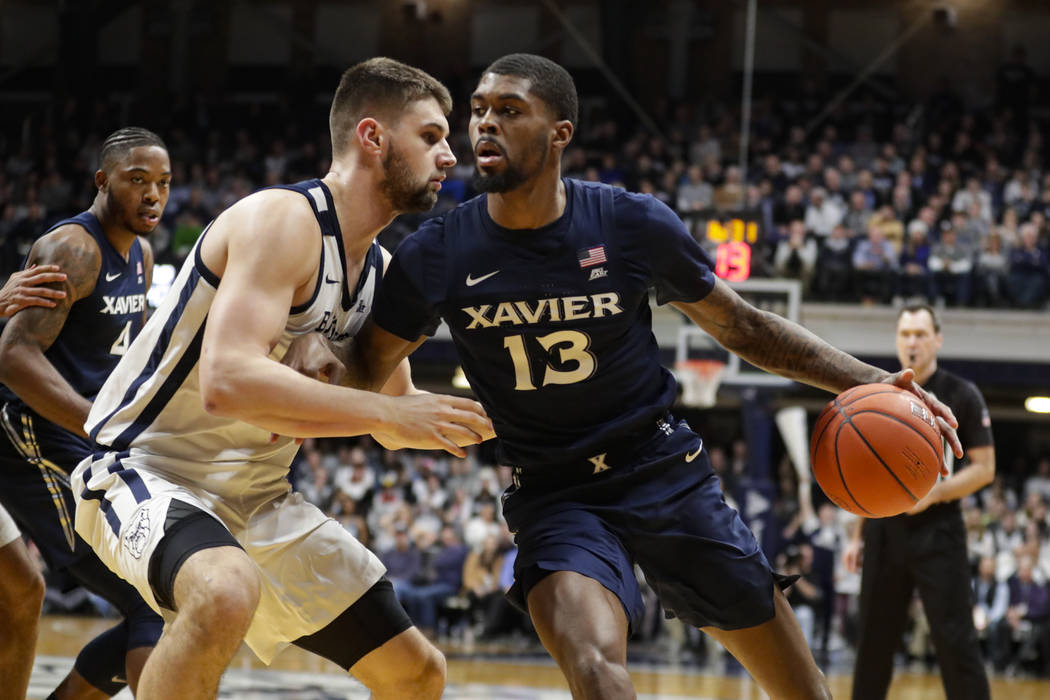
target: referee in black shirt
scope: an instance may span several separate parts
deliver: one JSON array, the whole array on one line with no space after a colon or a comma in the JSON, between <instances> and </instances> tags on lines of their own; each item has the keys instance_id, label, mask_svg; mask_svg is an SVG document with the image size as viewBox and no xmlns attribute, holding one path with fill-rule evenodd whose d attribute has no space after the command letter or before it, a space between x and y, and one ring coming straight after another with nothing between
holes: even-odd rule
<instances>
[{"instance_id":1,"label":"referee in black shirt","mask_svg":"<svg viewBox=\"0 0 1050 700\"><path fill-rule=\"evenodd\" d=\"M959 500L992 482L996 470L990 419L983 397L974 384L937 367L937 353L943 341L935 311L927 305L918 305L902 308L897 321L896 349L902 367L914 369L916 382L951 408L960 423L957 432L966 456L953 466L953 454L945 451L950 477L941 479L908 513L885 519L860 520L844 553L844 564L853 572L863 560L860 599L860 627L853 681L852 700L885 699L892 676L894 655L901 642L914 589L918 590L928 620L948 700L991 697L972 617L972 598L966 540Z\"/></svg>"}]
</instances>

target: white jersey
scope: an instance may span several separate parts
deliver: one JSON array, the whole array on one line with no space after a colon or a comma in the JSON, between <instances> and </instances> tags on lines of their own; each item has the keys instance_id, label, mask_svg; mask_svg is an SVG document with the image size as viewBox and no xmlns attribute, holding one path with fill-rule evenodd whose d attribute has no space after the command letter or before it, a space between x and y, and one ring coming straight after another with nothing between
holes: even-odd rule
<instances>
[{"instance_id":1,"label":"white jersey","mask_svg":"<svg viewBox=\"0 0 1050 700\"><path fill-rule=\"evenodd\" d=\"M270 432L239 420L212 415L204 411L199 382L199 355L208 314L220 279L204 265L200 252L207 228L179 273L169 293L113 371L96 398L85 427L95 441L116 451L143 452L162 458L155 461L161 472L165 463L181 463L178 476L200 485L217 480L227 482L216 493L249 483L282 478L298 449L291 437L283 437L272 444ZM279 362L295 336L318 330L335 344L344 344L361 328L371 309L382 274L382 254L378 243L371 245L355 287L348 285L342 239L331 193L319 179L281 187L302 193L311 204L321 230L323 244L316 287L308 302L292 308L281 339L269 356ZM186 474L186 461L203 465L193 474ZM276 473L262 474L257 469L264 464L276 467ZM231 470L216 469L216 463L228 463Z\"/></svg>"}]
</instances>

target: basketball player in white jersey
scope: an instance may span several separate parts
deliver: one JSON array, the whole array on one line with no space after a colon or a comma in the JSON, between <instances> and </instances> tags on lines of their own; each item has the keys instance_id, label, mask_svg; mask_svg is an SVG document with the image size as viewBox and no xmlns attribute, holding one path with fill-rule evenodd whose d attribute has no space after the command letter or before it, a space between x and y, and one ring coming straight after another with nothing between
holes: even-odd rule
<instances>
[{"instance_id":1,"label":"basketball player in white jersey","mask_svg":"<svg viewBox=\"0 0 1050 700\"><path fill-rule=\"evenodd\" d=\"M398 604L379 560L336 522L289 490L286 471L298 447L291 437L373 434L386 447L438 448L463 456L462 446L492 437L491 423L475 401L415 392L404 364L382 395L357 391L308 378L279 363L293 337L318 330L337 346L347 343L364 322L381 279L384 255L374 238L399 212L428 210L434 204L446 170L456 162L446 141L451 100L446 89L426 73L389 59L371 59L344 72L331 109L333 168L323 179L256 192L225 211L205 230L167 296L99 393L85 428L108 452L81 463L71 479L77 498L76 528L112 569L128 580L170 622L141 675L139 698L215 698L221 675L243 638L265 663L290 643L320 654L349 670L379 698L438 698L444 686L444 658L413 626Z\"/></svg>"}]
</instances>

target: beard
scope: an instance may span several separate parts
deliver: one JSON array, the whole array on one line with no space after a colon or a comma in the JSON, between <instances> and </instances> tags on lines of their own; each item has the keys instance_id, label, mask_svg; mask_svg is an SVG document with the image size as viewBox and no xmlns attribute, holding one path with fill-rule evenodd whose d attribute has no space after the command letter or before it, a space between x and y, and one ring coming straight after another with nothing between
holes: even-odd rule
<instances>
[{"instance_id":1,"label":"beard","mask_svg":"<svg viewBox=\"0 0 1050 700\"><path fill-rule=\"evenodd\" d=\"M512 162L506 152L503 151L505 166L502 172L494 174L487 174L481 171L475 161L474 171L472 177L472 184L475 192L492 193L503 193L511 191L517 188L543 169L548 155L547 134L539 133L532 147L542 155L539 162L534 167L527 169Z\"/></svg>"},{"instance_id":2,"label":"beard","mask_svg":"<svg viewBox=\"0 0 1050 700\"><path fill-rule=\"evenodd\" d=\"M476 163L472 178L472 184L475 191L481 193L504 193L515 189L527 180L525 173L507 160L503 171L496 174L488 174L481 172Z\"/></svg>"},{"instance_id":3,"label":"beard","mask_svg":"<svg viewBox=\"0 0 1050 700\"><path fill-rule=\"evenodd\" d=\"M111 215L116 215L117 220L121 221L126 229L138 236L147 236L155 230L156 225L150 226L139 219L137 208L130 208L124 207L116 195L112 186L106 193L106 209Z\"/></svg>"},{"instance_id":4,"label":"beard","mask_svg":"<svg viewBox=\"0 0 1050 700\"><path fill-rule=\"evenodd\" d=\"M380 185L380 190L389 200L394 210L401 212L412 213L424 212L430 210L436 203L438 194L429 188L429 180L421 186L415 182L407 161L399 150L391 143L390 152L383 162L384 172L384 178Z\"/></svg>"}]
</instances>

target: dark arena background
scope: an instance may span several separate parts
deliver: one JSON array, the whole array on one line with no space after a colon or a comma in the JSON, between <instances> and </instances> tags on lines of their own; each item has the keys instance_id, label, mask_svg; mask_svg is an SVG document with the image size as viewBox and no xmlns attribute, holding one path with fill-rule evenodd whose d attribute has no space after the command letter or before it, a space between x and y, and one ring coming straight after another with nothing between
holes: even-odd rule
<instances>
[{"instance_id":1,"label":"dark arena background","mask_svg":"<svg viewBox=\"0 0 1050 700\"><path fill-rule=\"evenodd\" d=\"M978 600L973 610L995 698L1050 698L1050 601L1050 157L1050 4L1043 0L242 0L0 0L0 281L21 267L31 244L54 222L90 206L100 140L122 125L146 126L166 139L173 167L170 200L151 241L158 261L149 300L156 307L206 223L227 206L260 187L323 175L329 166L328 106L342 70L361 59L384 55L421 67L448 85L455 100L449 141L458 159L431 217L472 197L467 100L482 68L512 50L543 54L570 69L580 92L580 124L562 165L565 175L651 194L673 207L716 262L717 274L759 306L791 318L845 351L886 369L899 369L895 345L896 312L906 304L930 303L943 324L940 365L976 383L986 399L995 440L996 480L961 503L973 576L982 558L992 558L995 578L1009 589L1022 559L1034 562L1033 582L1045 605L1001 636L1005 617ZM511 477L486 444L459 460L437 452L383 451L370 438L306 440L289 476L295 489L343 524L387 563L391 576L416 589L435 584L434 558L460 555L464 573L433 601L435 622L424 630L449 658L447 699L569 699L567 685L525 618L502 599L516 545L501 518L499 496ZM830 394L771 376L728 357L671 306L654 307L654 329L666 365L679 375L683 391L675 411L701 435L726 493L778 568L804 577L789 598L836 697L849 697L856 650L859 578L841 563L853 517L831 505L809 475L808 432ZM664 617L654 594L646 588L647 616L629 643L629 667L641 698L764 698L740 665L704 634ZM44 698L64 675L83 643L113 621L105 601L47 571L48 589L29 697ZM222 682L221 698L365 699L366 689L334 666L293 647L267 669L243 648ZM916 600L897 654L890 698L944 698L927 619ZM412 357L416 383L430 391L470 394L446 328ZM424 218L401 216L379 238L391 252Z\"/></svg>"}]
</instances>

